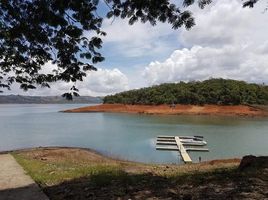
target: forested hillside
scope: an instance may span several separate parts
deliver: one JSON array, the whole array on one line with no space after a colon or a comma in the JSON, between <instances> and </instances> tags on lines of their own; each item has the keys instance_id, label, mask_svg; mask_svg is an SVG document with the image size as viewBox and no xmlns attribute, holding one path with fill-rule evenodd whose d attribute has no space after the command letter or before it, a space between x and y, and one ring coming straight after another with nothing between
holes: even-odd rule
<instances>
[{"instance_id":1,"label":"forested hillside","mask_svg":"<svg viewBox=\"0 0 268 200\"><path fill-rule=\"evenodd\" d=\"M197 104L201 105L206 104L234 105L243 104L268 104L268 85L263 85L248 83L242 81L222 79L210 79L201 82L197 81L185 83L186 82L174 83L168 83L141 89L127 91L113 95L107 96L104 99L104 103L139 104L156 105L163 104Z\"/></svg>"}]
</instances>

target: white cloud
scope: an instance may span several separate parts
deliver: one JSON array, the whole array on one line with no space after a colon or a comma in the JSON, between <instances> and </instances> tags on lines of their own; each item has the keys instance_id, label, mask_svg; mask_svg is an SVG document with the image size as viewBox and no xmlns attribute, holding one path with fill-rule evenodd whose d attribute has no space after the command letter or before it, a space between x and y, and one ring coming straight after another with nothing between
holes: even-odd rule
<instances>
[{"instance_id":1,"label":"white cloud","mask_svg":"<svg viewBox=\"0 0 268 200\"><path fill-rule=\"evenodd\" d=\"M89 73L86 79L78 84L78 88L80 89L81 93L88 95L95 95L93 96L100 95L112 94L114 93L123 91L128 89L128 79L126 75L124 74L119 70L115 68L111 70L107 69L98 69L98 71L94 71Z\"/></svg>"},{"instance_id":2,"label":"white cloud","mask_svg":"<svg viewBox=\"0 0 268 200\"><path fill-rule=\"evenodd\" d=\"M79 95L102 96L126 90L129 88L128 84L128 80L127 76L117 69L106 69L98 68L98 71L92 71L88 72L87 77L81 82L76 82L76 86L79 90ZM17 83L13 84L11 90L4 93L5 94L12 94L31 95L52 96L56 95L60 95L64 93L69 91L69 90L73 85L73 83L67 83L62 81L58 81L58 82L50 84L51 88L45 88L37 87L37 89L31 90L26 91L28 92L24 92L19 89L19 85ZM50 73L57 66L50 64L52 63L47 63L42 70L42 73Z\"/></svg>"},{"instance_id":3,"label":"white cloud","mask_svg":"<svg viewBox=\"0 0 268 200\"><path fill-rule=\"evenodd\" d=\"M264 3L253 9L242 8L240 0L222 0L216 2L204 10L193 8L195 15L197 25L190 31L182 31L180 35L180 40L187 48L174 51L170 57L163 62L151 62L144 70L143 75L150 85L166 82L171 82L195 80L201 80L213 77L218 77L238 79L253 82L264 82L268 83L268 42L267 38L268 30L265 25L268 18L268 13L263 14L262 12L266 4Z\"/></svg>"},{"instance_id":4,"label":"white cloud","mask_svg":"<svg viewBox=\"0 0 268 200\"><path fill-rule=\"evenodd\" d=\"M268 57L262 55L251 53L250 49L237 46L226 46L221 48L194 46L190 49L177 50L165 61L161 63L159 62L153 62L148 66L146 68L143 75L148 79L150 85L166 82L171 82L195 80L203 80L212 77L217 77L237 79L246 80L252 82L267 82L268 72L267 64L268 62Z\"/></svg>"},{"instance_id":5,"label":"white cloud","mask_svg":"<svg viewBox=\"0 0 268 200\"><path fill-rule=\"evenodd\" d=\"M217 1L212 5L207 7L203 10L195 7L192 10L196 21L196 25L190 31L182 30L181 36L181 40L186 46L191 45L214 46L218 46L235 43L235 42L248 39L248 35L243 33L249 33L248 27L252 27L254 21L251 20L252 17L259 15L258 11L252 9L242 8L242 4L241 1L233 0L220 0L222 1Z\"/></svg>"},{"instance_id":6,"label":"white cloud","mask_svg":"<svg viewBox=\"0 0 268 200\"><path fill-rule=\"evenodd\" d=\"M175 31L171 29L169 24L158 23L158 26L152 26L148 23L144 24L140 22L138 22L131 26L129 25L127 20L118 19L111 23L111 20L105 20L103 25L103 29L107 34L103 39L105 45L112 45L114 50L119 54L128 57L139 57L143 56L150 55L160 54L170 49L170 44L167 43L168 37ZM179 41L173 41L173 43Z\"/></svg>"}]
</instances>

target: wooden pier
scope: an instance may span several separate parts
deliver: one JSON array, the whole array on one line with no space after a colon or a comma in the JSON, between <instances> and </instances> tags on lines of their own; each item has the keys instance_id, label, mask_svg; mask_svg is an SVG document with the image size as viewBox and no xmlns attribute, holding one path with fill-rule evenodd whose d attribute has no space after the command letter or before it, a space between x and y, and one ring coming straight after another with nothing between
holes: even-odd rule
<instances>
[{"instance_id":1,"label":"wooden pier","mask_svg":"<svg viewBox=\"0 0 268 200\"><path fill-rule=\"evenodd\" d=\"M182 159L185 163L192 163L192 160L189 155L187 151L209 151L209 149L200 147L201 148L197 148L193 146L205 146L206 144L202 139L204 138L200 136L171 136L161 135L157 137L156 148L156 150L178 151L179 151L180 155ZM193 142L185 143L185 139L199 139L199 140L204 142L203 144L201 143L195 143ZM158 145L162 145L163 146L158 146Z\"/></svg>"}]
</instances>

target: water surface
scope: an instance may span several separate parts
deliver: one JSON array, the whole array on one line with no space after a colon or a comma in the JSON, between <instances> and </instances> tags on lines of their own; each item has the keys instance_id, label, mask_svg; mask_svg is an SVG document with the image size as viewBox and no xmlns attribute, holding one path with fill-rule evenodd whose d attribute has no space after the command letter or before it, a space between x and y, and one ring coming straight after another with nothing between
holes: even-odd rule
<instances>
[{"instance_id":1,"label":"water surface","mask_svg":"<svg viewBox=\"0 0 268 200\"><path fill-rule=\"evenodd\" d=\"M151 163L177 163L181 162L177 152L155 151L155 140L157 135L203 135L208 143L209 153L191 153L192 158L197 162L199 155L204 160L238 157L248 154L263 155L268 155L268 118L221 117L209 116L172 116L102 113L61 113L57 111L83 106L86 105L60 105L34 104L26 105L2 104L0 107L0 151L7 150L30 147L43 146L65 146L84 147L93 149L110 156L123 159Z\"/></svg>"}]
</instances>

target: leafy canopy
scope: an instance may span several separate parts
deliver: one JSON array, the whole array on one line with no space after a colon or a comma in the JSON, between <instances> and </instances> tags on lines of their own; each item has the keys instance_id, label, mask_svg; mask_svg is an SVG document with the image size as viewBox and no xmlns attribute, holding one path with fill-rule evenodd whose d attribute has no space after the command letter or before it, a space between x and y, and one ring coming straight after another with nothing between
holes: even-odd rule
<instances>
[{"instance_id":1,"label":"leafy canopy","mask_svg":"<svg viewBox=\"0 0 268 200\"><path fill-rule=\"evenodd\" d=\"M3 88L9 89L14 82L18 83L22 90L35 89L37 85L44 87L49 87L50 82L62 81L74 83L69 92L64 94L66 98L71 99L73 95L78 96L78 90L75 86L75 82L82 81L87 75L86 71L97 70L93 64L103 61L104 57L100 54L99 50L102 46L102 41L101 36L105 36L106 33L101 30L103 17L98 15L98 11L100 4L99 0L0 0L0 92L3 92ZM171 24L172 29L177 29L184 26L186 29L190 29L195 23L192 13L182 8L197 3L202 8L211 2L211 0L183 0L181 7L170 2L172 0L102 0L109 8L106 18L116 17L127 19L131 25L138 21L145 23L148 22L153 25L156 25L157 21ZM52 72L46 73L42 69L46 62L51 62L57 66ZM84 34L93 35L90 39Z\"/></svg>"},{"instance_id":2,"label":"leafy canopy","mask_svg":"<svg viewBox=\"0 0 268 200\"><path fill-rule=\"evenodd\" d=\"M128 91L119 93L114 95L106 96L104 99L104 103L108 103L135 104L148 105L171 104L196 104L200 105L207 104L235 105L244 104L268 104L268 86L249 83L242 81L223 79L211 79L201 82L192 82L168 83L141 89Z\"/></svg>"}]
</instances>

